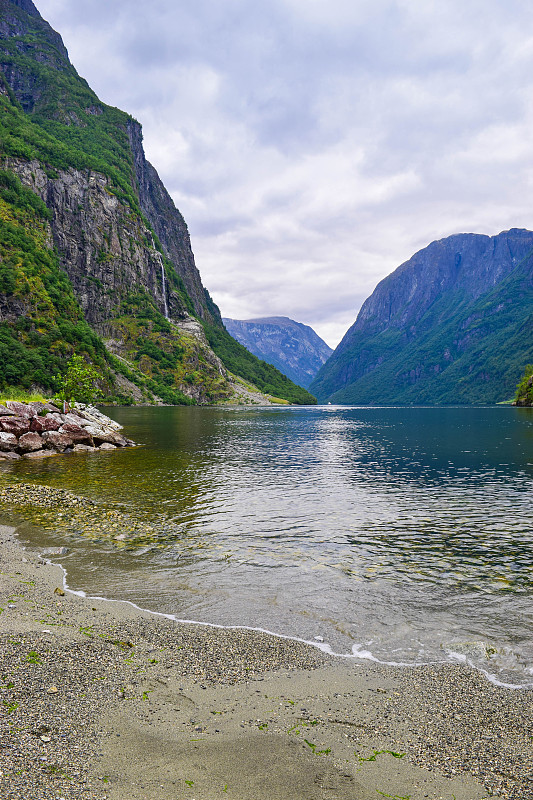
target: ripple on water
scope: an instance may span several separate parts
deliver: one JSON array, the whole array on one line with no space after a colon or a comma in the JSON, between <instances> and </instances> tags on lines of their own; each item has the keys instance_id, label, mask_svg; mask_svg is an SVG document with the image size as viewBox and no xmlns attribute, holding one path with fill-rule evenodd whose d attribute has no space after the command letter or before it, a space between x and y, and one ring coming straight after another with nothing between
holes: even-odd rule
<instances>
[{"instance_id":1,"label":"ripple on water","mask_svg":"<svg viewBox=\"0 0 533 800\"><path fill-rule=\"evenodd\" d=\"M412 661L466 658L492 673L527 682L532 680L531 603L533 552L530 513L532 481L533 415L525 409L394 409L329 407L237 410L175 408L110 410L132 438L148 446L114 454L113 458L75 456L14 464L4 470L16 481L34 481L69 490L94 500L95 508L19 508L17 513L34 526L23 534L35 541L71 544L66 564L70 583L93 592L131 599L141 605L185 617L224 624L252 625L308 639L321 635L334 650L351 653L353 645L381 660Z\"/></svg>"}]
</instances>

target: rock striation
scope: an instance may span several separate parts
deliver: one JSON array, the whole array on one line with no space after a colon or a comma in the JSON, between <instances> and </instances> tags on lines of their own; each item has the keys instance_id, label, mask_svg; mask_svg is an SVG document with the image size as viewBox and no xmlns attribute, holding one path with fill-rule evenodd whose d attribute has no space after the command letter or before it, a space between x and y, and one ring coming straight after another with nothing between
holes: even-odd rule
<instances>
[{"instance_id":1,"label":"rock striation","mask_svg":"<svg viewBox=\"0 0 533 800\"><path fill-rule=\"evenodd\" d=\"M5 405L0 405L0 459L40 458L60 453L105 451L136 445L133 441L123 436L120 431L123 427L92 406L77 405L71 408L65 413L53 403L33 402L28 404L8 400Z\"/></svg>"},{"instance_id":2,"label":"rock striation","mask_svg":"<svg viewBox=\"0 0 533 800\"><path fill-rule=\"evenodd\" d=\"M333 351L318 335L311 327L295 321L287 317L281 316L240 320L223 318L224 325L230 334L256 356L273 365L295 383L307 389L315 375Z\"/></svg>"}]
</instances>

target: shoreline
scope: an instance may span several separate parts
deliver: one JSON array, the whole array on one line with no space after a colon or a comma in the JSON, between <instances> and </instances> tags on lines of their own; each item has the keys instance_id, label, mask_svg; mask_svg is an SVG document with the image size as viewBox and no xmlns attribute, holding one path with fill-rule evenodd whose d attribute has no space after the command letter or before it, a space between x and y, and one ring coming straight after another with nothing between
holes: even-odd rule
<instances>
[{"instance_id":1,"label":"shoreline","mask_svg":"<svg viewBox=\"0 0 533 800\"><path fill-rule=\"evenodd\" d=\"M0 793L5 800L156 800L173 797L188 800L287 798L294 800L367 800L384 796L414 800L481 800L490 796L526 800L533 797L532 767L533 697L531 690L507 690L489 683L480 673L462 666L389 667L331 657L311 645L247 629L232 629L182 623L139 609L127 601L99 600L63 590L64 570L20 545L12 527L0 527L1 585L0 606L1 698Z\"/></svg>"}]
</instances>

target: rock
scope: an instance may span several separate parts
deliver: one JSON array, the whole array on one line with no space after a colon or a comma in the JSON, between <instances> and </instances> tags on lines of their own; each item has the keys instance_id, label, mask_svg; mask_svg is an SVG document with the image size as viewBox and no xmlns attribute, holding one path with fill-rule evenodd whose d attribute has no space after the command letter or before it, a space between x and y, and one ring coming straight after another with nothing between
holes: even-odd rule
<instances>
[{"instance_id":1,"label":"rock","mask_svg":"<svg viewBox=\"0 0 533 800\"><path fill-rule=\"evenodd\" d=\"M61 409L49 401L48 403L44 404L44 410L45 410L51 413L60 413Z\"/></svg>"},{"instance_id":2,"label":"rock","mask_svg":"<svg viewBox=\"0 0 533 800\"><path fill-rule=\"evenodd\" d=\"M57 694L59 690L58 689L56 686L50 686L47 691L47 694Z\"/></svg>"},{"instance_id":3,"label":"rock","mask_svg":"<svg viewBox=\"0 0 533 800\"><path fill-rule=\"evenodd\" d=\"M42 435L42 439L44 443L44 447L48 449L53 449L62 452L68 448L73 446L73 441L70 436L64 433L60 433L59 431L45 431Z\"/></svg>"},{"instance_id":4,"label":"rock","mask_svg":"<svg viewBox=\"0 0 533 800\"><path fill-rule=\"evenodd\" d=\"M0 430L5 432L14 434L17 438L30 430L30 417L0 417Z\"/></svg>"},{"instance_id":5,"label":"rock","mask_svg":"<svg viewBox=\"0 0 533 800\"><path fill-rule=\"evenodd\" d=\"M86 420L82 417L75 411L70 410L66 415L63 415L63 423L73 424L79 427L80 425L83 427Z\"/></svg>"},{"instance_id":6,"label":"rock","mask_svg":"<svg viewBox=\"0 0 533 800\"><path fill-rule=\"evenodd\" d=\"M57 414L48 414L44 417L39 417L39 416L32 418L30 425L30 430L34 432L41 433L45 431L57 431L61 426L61 417Z\"/></svg>"},{"instance_id":7,"label":"rock","mask_svg":"<svg viewBox=\"0 0 533 800\"><path fill-rule=\"evenodd\" d=\"M32 432L28 432L19 437L17 450L22 454L41 450L43 446L43 442L41 437L38 433Z\"/></svg>"},{"instance_id":8,"label":"rock","mask_svg":"<svg viewBox=\"0 0 533 800\"><path fill-rule=\"evenodd\" d=\"M91 406L83 410L78 409L78 412L82 418L87 420L98 427L108 428L116 431L121 430L123 426L105 415L96 408Z\"/></svg>"},{"instance_id":9,"label":"rock","mask_svg":"<svg viewBox=\"0 0 533 800\"><path fill-rule=\"evenodd\" d=\"M25 417L30 418L36 414L32 408L28 405L20 402L14 401L7 401L6 406L12 413L20 417Z\"/></svg>"},{"instance_id":10,"label":"rock","mask_svg":"<svg viewBox=\"0 0 533 800\"><path fill-rule=\"evenodd\" d=\"M103 443L108 443L123 447L126 440L117 432L94 426L90 426L84 429L92 438L94 441L95 445L99 445Z\"/></svg>"},{"instance_id":11,"label":"rock","mask_svg":"<svg viewBox=\"0 0 533 800\"><path fill-rule=\"evenodd\" d=\"M44 412L45 410L45 403L38 401L33 401L28 404L29 408L33 410L35 414L36 415L37 415Z\"/></svg>"},{"instance_id":12,"label":"rock","mask_svg":"<svg viewBox=\"0 0 533 800\"><path fill-rule=\"evenodd\" d=\"M68 423L68 422L60 427L60 433L68 435L74 444L86 444L92 447L93 445L93 440L91 436L87 431L87 430L76 424Z\"/></svg>"},{"instance_id":13,"label":"rock","mask_svg":"<svg viewBox=\"0 0 533 800\"><path fill-rule=\"evenodd\" d=\"M0 416L13 416L13 412L4 406L0 404Z\"/></svg>"},{"instance_id":14,"label":"rock","mask_svg":"<svg viewBox=\"0 0 533 800\"><path fill-rule=\"evenodd\" d=\"M94 452L98 449L95 447L83 444L76 444L73 449L73 452Z\"/></svg>"},{"instance_id":15,"label":"rock","mask_svg":"<svg viewBox=\"0 0 533 800\"><path fill-rule=\"evenodd\" d=\"M114 445L108 442L104 442L104 443L100 445L99 450L104 451L109 451L117 449L118 448Z\"/></svg>"},{"instance_id":16,"label":"rock","mask_svg":"<svg viewBox=\"0 0 533 800\"><path fill-rule=\"evenodd\" d=\"M308 326L285 317L267 317L247 320L235 320L223 317L224 325L231 335L257 357L275 366L292 380L306 389L321 367L334 351Z\"/></svg>"},{"instance_id":17,"label":"rock","mask_svg":"<svg viewBox=\"0 0 533 800\"><path fill-rule=\"evenodd\" d=\"M21 458L21 457L18 453L14 452L8 452L0 451L0 459L11 460L17 460Z\"/></svg>"},{"instance_id":18,"label":"rock","mask_svg":"<svg viewBox=\"0 0 533 800\"><path fill-rule=\"evenodd\" d=\"M65 591L59 587L56 587L54 590L54 594L58 595L62 597L65 596Z\"/></svg>"},{"instance_id":19,"label":"rock","mask_svg":"<svg viewBox=\"0 0 533 800\"><path fill-rule=\"evenodd\" d=\"M3 430L0 434L0 451L9 452L15 450L17 443L17 439L15 435L11 433L3 432Z\"/></svg>"},{"instance_id":20,"label":"rock","mask_svg":"<svg viewBox=\"0 0 533 800\"><path fill-rule=\"evenodd\" d=\"M48 450L43 449L32 452L28 452L22 455L25 459L41 459L51 457L57 454L52 450Z\"/></svg>"}]
</instances>

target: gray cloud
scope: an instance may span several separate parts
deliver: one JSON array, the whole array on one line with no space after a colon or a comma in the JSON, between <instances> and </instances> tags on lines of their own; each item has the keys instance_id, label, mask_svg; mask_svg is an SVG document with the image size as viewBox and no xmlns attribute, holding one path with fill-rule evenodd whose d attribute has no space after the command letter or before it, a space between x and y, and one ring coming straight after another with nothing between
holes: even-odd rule
<instances>
[{"instance_id":1,"label":"gray cloud","mask_svg":"<svg viewBox=\"0 0 533 800\"><path fill-rule=\"evenodd\" d=\"M511 226L530 227L533 171L531 139L532 105L533 7L521 0L476 0L421 3L417 0L269 0L268 4L241 0L198 0L194 3L132 0L36 0L41 13L63 36L74 64L105 102L128 110L144 124L146 150L188 222L202 278L226 317L247 317L284 314L311 325L334 346L355 318L358 308L380 279L432 239L467 230L492 234Z\"/></svg>"}]
</instances>

